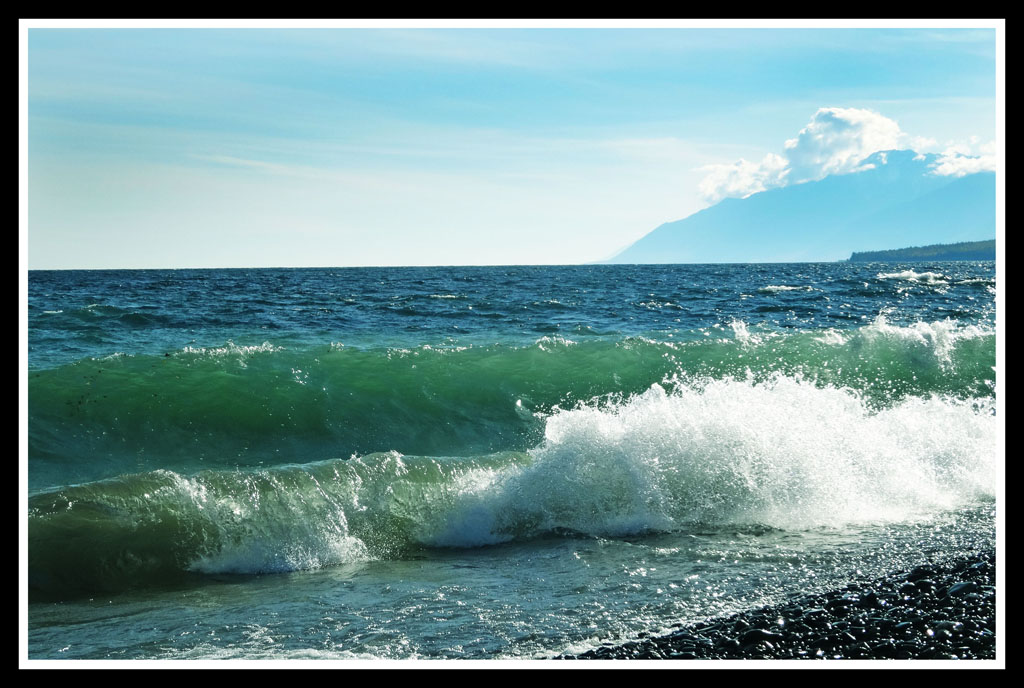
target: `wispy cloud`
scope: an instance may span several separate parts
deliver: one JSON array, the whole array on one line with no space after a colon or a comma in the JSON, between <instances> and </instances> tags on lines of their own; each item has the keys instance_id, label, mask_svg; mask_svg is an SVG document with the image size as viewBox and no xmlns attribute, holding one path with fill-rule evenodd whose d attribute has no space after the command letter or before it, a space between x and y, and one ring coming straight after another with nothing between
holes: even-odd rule
<instances>
[{"instance_id":1,"label":"wispy cloud","mask_svg":"<svg viewBox=\"0 0 1024 688\"><path fill-rule=\"evenodd\" d=\"M305 176L309 173L309 169L290 165L284 165L258 160L248 159L225 155L191 155L192 158L227 166L248 168L270 173L292 176Z\"/></svg>"}]
</instances>

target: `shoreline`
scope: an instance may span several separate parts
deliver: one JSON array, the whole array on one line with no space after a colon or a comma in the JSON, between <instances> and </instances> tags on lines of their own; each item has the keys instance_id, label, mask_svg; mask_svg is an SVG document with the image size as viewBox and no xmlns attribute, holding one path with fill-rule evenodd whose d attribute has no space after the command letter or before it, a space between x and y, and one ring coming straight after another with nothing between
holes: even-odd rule
<instances>
[{"instance_id":1,"label":"shoreline","mask_svg":"<svg viewBox=\"0 0 1024 688\"><path fill-rule=\"evenodd\" d=\"M560 656L553 659L785 659L996 659L995 598L995 552L994 547L943 562L926 564L823 593L791 598L788 602L705 621L659 637L647 637L617 645L604 646L575 656Z\"/></svg>"}]
</instances>

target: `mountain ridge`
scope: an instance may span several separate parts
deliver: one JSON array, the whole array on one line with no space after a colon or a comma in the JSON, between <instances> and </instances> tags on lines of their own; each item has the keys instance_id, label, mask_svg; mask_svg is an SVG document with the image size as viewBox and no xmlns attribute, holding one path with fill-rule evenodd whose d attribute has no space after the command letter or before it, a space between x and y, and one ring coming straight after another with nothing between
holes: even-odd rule
<instances>
[{"instance_id":1,"label":"mountain ridge","mask_svg":"<svg viewBox=\"0 0 1024 688\"><path fill-rule=\"evenodd\" d=\"M981 172L961 177L937 176L931 170L938 157L904 150L877 152L863 161L870 169L764 191L741 199L729 198L682 219L663 223L604 263L723 263L824 261L841 260L862 246L896 247L995 238L995 173Z\"/></svg>"}]
</instances>

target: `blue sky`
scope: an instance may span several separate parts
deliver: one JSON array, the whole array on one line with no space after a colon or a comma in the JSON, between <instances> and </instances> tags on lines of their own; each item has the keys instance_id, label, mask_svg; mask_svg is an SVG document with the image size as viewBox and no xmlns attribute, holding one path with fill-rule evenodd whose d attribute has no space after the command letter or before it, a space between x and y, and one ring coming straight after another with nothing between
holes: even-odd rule
<instances>
[{"instance_id":1,"label":"blue sky","mask_svg":"<svg viewBox=\"0 0 1024 688\"><path fill-rule=\"evenodd\" d=\"M780 182L772 174L797 160L786 145L822 123L824 111L865 121L860 147L877 140L972 161L995 159L997 131L996 30L939 25L922 29L491 28L173 29L30 28L28 32L28 268L315 266L581 263L606 258L663 222L680 219L726 195L742 195Z\"/></svg>"}]
</instances>

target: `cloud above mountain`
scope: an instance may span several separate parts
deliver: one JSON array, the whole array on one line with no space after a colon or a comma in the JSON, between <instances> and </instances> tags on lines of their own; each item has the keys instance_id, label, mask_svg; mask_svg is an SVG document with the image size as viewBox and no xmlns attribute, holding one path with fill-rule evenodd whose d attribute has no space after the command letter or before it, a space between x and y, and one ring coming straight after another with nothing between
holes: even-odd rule
<instances>
[{"instance_id":1,"label":"cloud above mountain","mask_svg":"<svg viewBox=\"0 0 1024 688\"><path fill-rule=\"evenodd\" d=\"M996 167L996 150L995 143L991 142L978 146L978 138L973 136L968 144L956 144L948 146L933 165L933 173L938 175L960 177L983 171L994 171Z\"/></svg>"},{"instance_id":2,"label":"cloud above mountain","mask_svg":"<svg viewBox=\"0 0 1024 688\"><path fill-rule=\"evenodd\" d=\"M759 163L749 162L741 158L738 162L731 164L708 165L703 168L708 174L698 186L700 192L704 198L712 202L728 197L744 198L748 196L768 189L785 185L789 162L784 157L775 154L769 154Z\"/></svg>"},{"instance_id":3,"label":"cloud above mountain","mask_svg":"<svg viewBox=\"0 0 1024 688\"><path fill-rule=\"evenodd\" d=\"M741 159L735 163L704 166L706 174L698 189L707 201L714 203L725 198L743 198L769 189L821 179L829 175L847 174L873 168L873 164L863 162L875 152L906 148L917 150L928 149L936 145L935 140L911 136L902 131L896 121L866 108L818 108L809 122L795 137L785 142L782 155L768 154L758 163ZM995 149L994 142L981 147L980 154L975 154L971 146L950 142L932 167L933 174L944 176L962 176L976 172L995 169Z\"/></svg>"},{"instance_id":4,"label":"cloud above mountain","mask_svg":"<svg viewBox=\"0 0 1024 688\"><path fill-rule=\"evenodd\" d=\"M859 171L862 160L877 151L891 150L897 148L903 134L895 121L868 110L845 108L820 108L797 136L785 142L785 156L789 162L790 171L786 178L789 183L798 183L818 180L830 174L843 174Z\"/></svg>"}]
</instances>

